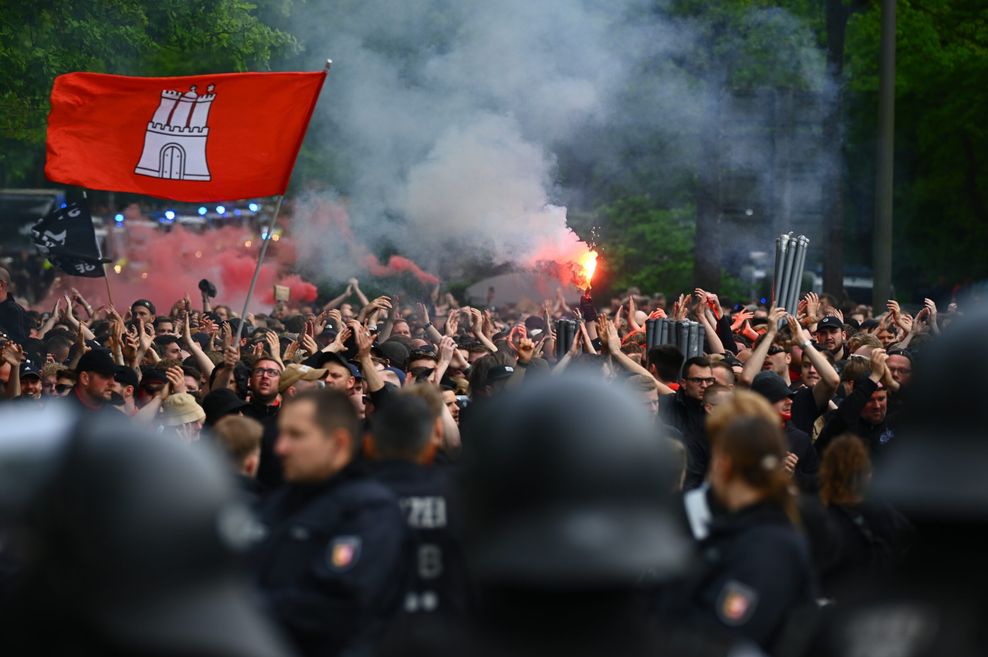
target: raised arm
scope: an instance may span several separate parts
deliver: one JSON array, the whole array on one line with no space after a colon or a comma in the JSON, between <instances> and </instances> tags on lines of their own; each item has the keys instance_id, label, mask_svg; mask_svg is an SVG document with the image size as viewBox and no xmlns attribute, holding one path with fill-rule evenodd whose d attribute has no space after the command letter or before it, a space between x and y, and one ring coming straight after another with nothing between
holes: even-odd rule
<instances>
[{"instance_id":1,"label":"raised arm","mask_svg":"<svg viewBox=\"0 0 988 657\"><path fill-rule=\"evenodd\" d=\"M761 371L768 353L777 335L779 322L786 317L786 309L773 307L769 313L767 329L765 334L744 365L741 375L741 383L746 387L751 385L756 375Z\"/></svg>"}]
</instances>

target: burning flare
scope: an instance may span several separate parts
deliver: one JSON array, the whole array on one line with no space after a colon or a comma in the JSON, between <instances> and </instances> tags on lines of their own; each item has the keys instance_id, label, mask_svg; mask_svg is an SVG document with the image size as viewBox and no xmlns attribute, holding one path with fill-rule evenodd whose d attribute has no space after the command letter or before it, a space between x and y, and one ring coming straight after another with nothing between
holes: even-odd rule
<instances>
[{"instance_id":1,"label":"burning flare","mask_svg":"<svg viewBox=\"0 0 988 657\"><path fill-rule=\"evenodd\" d=\"M597 266L598 255L596 251L589 250L579 258L578 263L580 269L579 273L581 280L582 287L588 290L592 287L592 279Z\"/></svg>"}]
</instances>

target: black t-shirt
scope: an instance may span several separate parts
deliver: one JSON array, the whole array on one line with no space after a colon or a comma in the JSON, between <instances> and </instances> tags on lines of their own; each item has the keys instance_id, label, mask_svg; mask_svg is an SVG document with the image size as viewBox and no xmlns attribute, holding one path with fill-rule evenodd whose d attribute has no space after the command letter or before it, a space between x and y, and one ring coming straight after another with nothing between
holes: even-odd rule
<instances>
[{"instance_id":1,"label":"black t-shirt","mask_svg":"<svg viewBox=\"0 0 988 657\"><path fill-rule=\"evenodd\" d=\"M792 402L792 422L795 427L807 434L812 435L813 426L816 421L823 413L827 407L825 403L823 407L818 407L815 401L812 388L804 386L795 392Z\"/></svg>"}]
</instances>

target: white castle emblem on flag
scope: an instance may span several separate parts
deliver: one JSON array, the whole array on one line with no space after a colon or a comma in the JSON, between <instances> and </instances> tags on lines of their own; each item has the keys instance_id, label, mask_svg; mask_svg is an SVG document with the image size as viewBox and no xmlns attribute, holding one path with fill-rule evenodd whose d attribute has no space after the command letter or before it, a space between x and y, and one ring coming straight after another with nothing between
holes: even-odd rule
<instances>
[{"instance_id":1,"label":"white castle emblem on flag","mask_svg":"<svg viewBox=\"0 0 988 657\"><path fill-rule=\"evenodd\" d=\"M199 181L211 180L206 158L206 145L209 129L206 124L211 104L215 98L214 85L209 84L206 94L198 95L196 86L192 85L189 91L184 93L176 90L162 90L160 103L147 127L142 155L135 170L137 174L165 179Z\"/></svg>"}]
</instances>

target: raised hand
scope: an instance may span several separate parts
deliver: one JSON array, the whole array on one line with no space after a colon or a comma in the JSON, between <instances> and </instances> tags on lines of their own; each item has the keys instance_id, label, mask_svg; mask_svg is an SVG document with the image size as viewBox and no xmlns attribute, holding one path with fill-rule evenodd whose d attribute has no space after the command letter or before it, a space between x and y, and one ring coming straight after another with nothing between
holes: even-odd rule
<instances>
[{"instance_id":1,"label":"raised hand","mask_svg":"<svg viewBox=\"0 0 988 657\"><path fill-rule=\"evenodd\" d=\"M164 388L170 388L170 394L185 393L187 390L185 382L184 373L180 366L171 366L166 371L166 377L168 381L168 385Z\"/></svg>"},{"instance_id":2,"label":"raised hand","mask_svg":"<svg viewBox=\"0 0 988 657\"><path fill-rule=\"evenodd\" d=\"M19 368L24 360L24 352L22 347L18 344L12 341L8 341L4 343L2 350L2 357L3 361L9 364L13 368Z\"/></svg>"},{"instance_id":3,"label":"raised hand","mask_svg":"<svg viewBox=\"0 0 988 657\"><path fill-rule=\"evenodd\" d=\"M441 338L438 348L439 352L439 361L449 364L452 360L456 349L456 343L450 336L445 336Z\"/></svg>"},{"instance_id":4,"label":"raised hand","mask_svg":"<svg viewBox=\"0 0 988 657\"><path fill-rule=\"evenodd\" d=\"M775 336L778 332L779 328L779 324L786 316L786 308L772 307L769 312L766 334L767 335Z\"/></svg>"},{"instance_id":5,"label":"raised hand","mask_svg":"<svg viewBox=\"0 0 988 657\"><path fill-rule=\"evenodd\" d=\"M870 378L876 382L880 381L885 374L887 360L888 358L887 352L883 349L874 349L871 354L870 359L871 368L872 370Z\"/></svg>"},{"instance_id":6,"label":"raised hand","mask_svg":"<svg viewBox=\"0 0 988 657\"><path fill-rule=\"evenodd\" d=\"M813 324L817 322L821 319L820 312L820 303L819 296L814 292L810 291L805 295L806 307L806 314L808 319L808 323Z\"/></svg>"},{"instance_id":7,"label":"raised hand","mask_svg":"<svg viewBox=\"0 0 988 657\"><path fill-rule=\"evenodd\" d=\"M535 345L533 341L526 337L520 339L515 348L518 357L518 361L522 363L527 363L531 361L534 356L535 349Z\"/></svg>"},{"instance_id":8,"label":"raised hand","mask_svg":"<svg viewBox=\"0 0 988 657\"><path fill-rule=\"evenodd\" d=\"M754 314L753 312L746 309L743 309L734 314L731 327L731 331L735 333L738 332L747 321L753 318Z\"/></svg>"}]
</instances>

